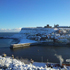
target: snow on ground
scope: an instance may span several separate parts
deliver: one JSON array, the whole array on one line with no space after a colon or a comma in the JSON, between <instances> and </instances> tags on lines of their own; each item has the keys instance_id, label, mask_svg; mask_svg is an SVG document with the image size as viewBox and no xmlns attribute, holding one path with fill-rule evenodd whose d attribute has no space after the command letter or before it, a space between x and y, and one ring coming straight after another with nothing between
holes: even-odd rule
<instances>
[{"instance_id":1,"label":"snow on ground","mask_svg":"<svg viewBox=\"0 0 70 70\"><path fill-rule=\"evenodd\" d=\"M57 30L59 29L57 28L22 28L20 32L20 33L24 33L35 34L39 33L42 34L46 34L44 33L48 34L56 31Z\"/></svg>"},{"instance_id":2,"label":"snow on ground","mask_svg":"<svg viewBox=\"0 0 70 70\"><path fill-rule=\"evenodd\" d=\"M46 34L44 33L48 34L53 32L59 29L55 28L56 29L52 28L22 28L18 35L13 37L20 37L20 42L17 44L26 43L33 43L37 42L37 41L26 39L27 35L25 34L31 34L31 35L39 33L42 34Z\"/></svg>"},{"instance_id":3,"label":"snow on ground","mask_svg":"<svg viewBox=\"0 0 70 70\"><path fill-rule=\"evenodd\" d=\"M12 59L11 57L2 57L2 56L0 56L0 69L3 70L5 69L5 70L70 70L70 67L66 67L65 65L64 68L60 68L60 67L53 67L52 69L51 67L47 67L45 63L38 63L38 62L35 62L33 64L30 63L30 64L25 64L24 62L22 62L16 59ZM6 68L6 69L5 68Z\"/></svg>"},{"instance_id":4,"label":"snow on ground","mask_svg":"<svg viewBox=\"0 0 70 70\"><path fill-rule=\"evenodd\" d=\"M43 67L47 64L45 63L34 62L33 65L41 67L43 66Z\"/></svg>"},{"instance_id":5,"label":"snow on ground","mask_svg":"<svg viewBox=\"0 0 70 70\"><path fill-rule=\"evenodd\" d=\"M58 30L60 30L58 28L22 28L21 31L18 34L15 34L15 35L11 36L11 38L18 38L20 41L18 44L22 44L23 43L24 44L24 43L34 43L40 41L41 37L45 37L48 36L48 40L51 37L51 38L54 38L55 35L55 39L57 39L59 42L66 42L67 41L67 43L69 42L68 39L66 39L66 38L69 38L69 36L68 35L66 36L66 35L62 35L60 36L60 34L53 34L52 36L51 33L52 33ZM41 37L40 36L39 37L35 35L38 34L38 33L41 34ZM35 38L35 40L30 40L30 38ZM65 39L61 39L61 38L65 38ZM50 33L50 36L49 36ZM28 37L28 40L27 37ZM36 40L36 41L35 41Z\"/></svg>"},{"instance_id":6,"label":"snow on ground","mask_svg":"<svg viewBox=\"0 0 70 70\"><path fill-rule=\"evenodd\" d=\"M25 40L23 37L23 40L22 38L18 44L21 44L24 43L22 44L27 43L34 43L38 41L30 40L25 38Z\"/></svg>"}]
</instances>

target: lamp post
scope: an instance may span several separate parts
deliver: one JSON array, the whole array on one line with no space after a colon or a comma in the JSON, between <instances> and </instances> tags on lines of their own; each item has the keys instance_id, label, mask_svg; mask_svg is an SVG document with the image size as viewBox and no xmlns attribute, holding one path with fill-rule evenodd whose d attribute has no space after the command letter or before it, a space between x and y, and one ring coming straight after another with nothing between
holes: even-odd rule
<instances>
[{"instance_id":1,"label":"lamp post","mask_svg":"<svg viewBox=\"0 0 70 70\"><path fill-rule=\"evenodd\" d=\"M34 62L31 58L30 63L31 64L33 65L33 61ZM34 66L32 66L32 67L33 67Z\"/></svg>"},{"instance_id":2,"label":"lamp post","mask_svg":"<svg viewBox=\"0 0 70 70\"><path fill-rule=\"evenodd\" d=\"M12 56L12 70L13 68L13 63L14 55L12 54L11 58Z\"/></svg>"}]
</instances>

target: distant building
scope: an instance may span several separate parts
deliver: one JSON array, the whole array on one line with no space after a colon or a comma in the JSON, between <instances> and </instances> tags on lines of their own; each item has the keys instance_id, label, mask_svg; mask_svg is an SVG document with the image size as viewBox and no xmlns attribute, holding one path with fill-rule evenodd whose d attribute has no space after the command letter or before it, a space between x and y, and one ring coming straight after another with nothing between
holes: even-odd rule
<instances>
[{"instance_id":1,"label":"distant building","mask_svg":"<svg viewBox=\"0 0 70 70\"><path fill-rule=\"evenodd\" d=\"M54 25L54 27L59 28L70 28L70 26L60 26L57 24L58 25Z\"/></svg>"},{"instance_id":2,"label":"distant building","mask_svg":"<svg viewBox=\"0 0 70 70\"><path fill-rule=\"evenodd\" d=\"M58 27L60 25L56 24L58 25L54 25L54 27Z\"/></svg>"},{"instance_id":3,"label":"distant building","mask_svg":"<svg viewBox=\"0 0 70 70\"><path fill-rule=\"evenodd\" d=\"M45 25L44 28L52 28L52 26L48 26L50 25L48 23L46 27Z\"/></svg>"},{"instance_id":4,"label":"distant building","mask_svg":"<svg viewBox=\"0 0 70 70\"><path fill-rule=\"evenodd\" d=\"M42 27L36 27L39 28L44 28Z\"/></svg>"},{"instance_id":5,"label":"distant building","mask_svg":"<svg viewBox=\"0 0 70 70\"><path fill-rule=\"evenodd\" d=\"M57 28L70 28L67 26L57 26Z\"/></svg>"}]
</instances>

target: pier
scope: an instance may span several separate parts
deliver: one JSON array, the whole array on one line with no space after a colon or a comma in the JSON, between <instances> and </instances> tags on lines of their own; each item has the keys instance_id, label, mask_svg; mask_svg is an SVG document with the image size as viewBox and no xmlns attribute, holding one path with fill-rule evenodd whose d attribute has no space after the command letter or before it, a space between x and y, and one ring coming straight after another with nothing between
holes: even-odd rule
<instances>
[{"instance_id":1,"label":"pier","mask_svg":"<svg viewBox=\"0 0 70 70\"><path fill-rule=\"evenodd\" d=\"M11 44L10 47L12 49L20 48L24 48L30 46L37 46L43 44L40 42L37 42L33 43L28 43L16 44Z\"/></svg>"},{"instance_id":2,"label":"pier","mask_svg":"<svg viewBox=\"0 0 70 70\"><path fill-rule=\"evenodd\" d=\"M69 46L65 43L58 43L54 42L56 43L52 42L36 42L34 43L27 43L15 44L11 44L10 47L11 49L22 48L33 46L52 46L63 47L61 46L65 47L63 46Z\"/></svg>"}]
</instances>

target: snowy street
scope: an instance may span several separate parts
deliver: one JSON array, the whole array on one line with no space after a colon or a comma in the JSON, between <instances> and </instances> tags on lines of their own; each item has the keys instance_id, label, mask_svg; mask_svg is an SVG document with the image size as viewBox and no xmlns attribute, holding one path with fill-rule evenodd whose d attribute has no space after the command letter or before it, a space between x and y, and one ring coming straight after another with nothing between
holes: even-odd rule
<instances>
[{"instance_id":1,"label":"snowy street","mask_svg":"<svg viewBox=\"0 0 70 70\"><path fill-rule=\"evenodd\" d=\"M55 66L57 67L46 67L48 66L44 63L42 63L34 62L33 64L29 63L31 64L25 64L25 63L20 61L16 59L12 59L12 57L4 57L0 56L0 70L5 70L3 69L8 70L70 70L70 67L68 67L64 66L63 68L59 67ZM52 65L53 65L53 64L52 63Z\"/></svg>"}]
</instances>

